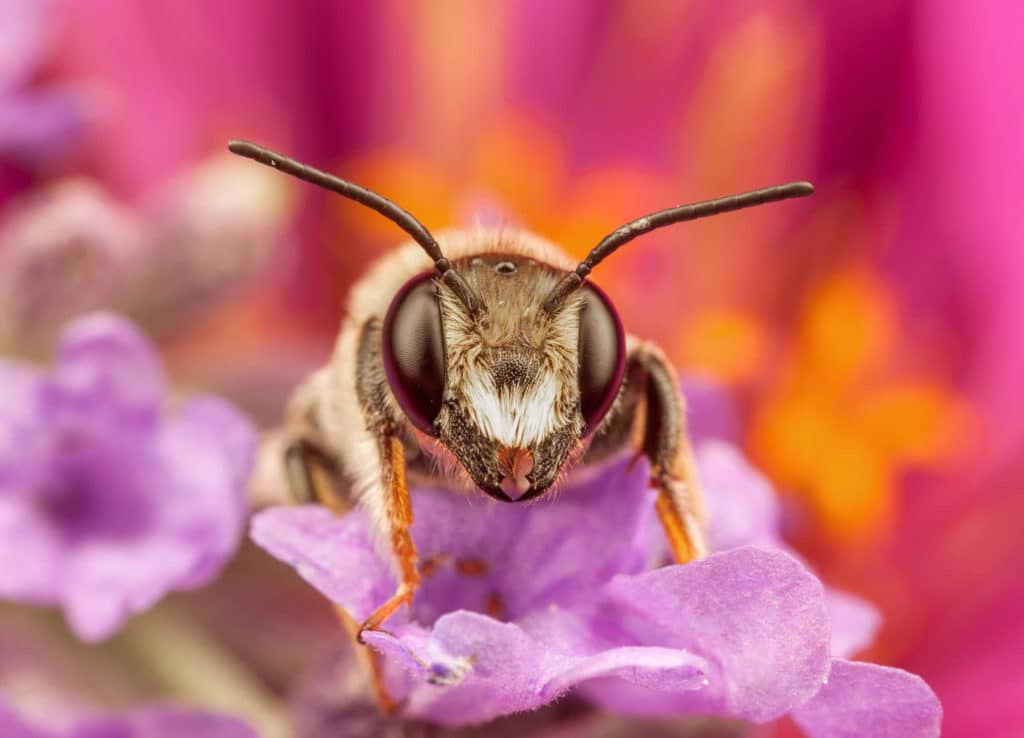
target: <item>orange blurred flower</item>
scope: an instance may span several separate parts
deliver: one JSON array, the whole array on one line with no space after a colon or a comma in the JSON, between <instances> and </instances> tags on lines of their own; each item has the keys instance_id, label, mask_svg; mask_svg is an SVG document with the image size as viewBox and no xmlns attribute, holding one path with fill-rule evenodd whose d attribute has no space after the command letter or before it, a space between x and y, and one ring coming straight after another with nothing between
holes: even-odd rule
<instances>
[{"instance_id":1,"label":"orange blurred flower","mask_svg":"<svg viewBox=\"0 0 1024 738\"><path fill-rule=\"evenodd\" d=\"M842 269L812 289L803 303L793 339L793 349L780 378L756 404L749 440L753 453L781 485L805 497L828 533L844 540L858 539L891 521L898 475L911 468L938 468L961 455L968 425L969 407L946 380L926 372L900 372L895 365L896 354L905 355L910 345L894 345L907 337L885 283L865 266Z\"/></svg>"}]
</instances>

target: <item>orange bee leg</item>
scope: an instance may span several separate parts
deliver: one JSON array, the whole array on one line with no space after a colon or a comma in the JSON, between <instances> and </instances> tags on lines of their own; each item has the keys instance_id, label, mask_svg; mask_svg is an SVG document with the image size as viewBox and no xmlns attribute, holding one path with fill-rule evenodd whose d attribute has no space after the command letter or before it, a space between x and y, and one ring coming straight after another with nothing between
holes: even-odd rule
<instances>
[{"instance_id":1,"label":"orange bee leg","mask_svg":"<svg viewBox=\"0 0 1024 738\"><path fill-rule=\"evenodd\" d=\"M382 658L378 652L363 645L362 634L365 630L376 630L404 603L410 603L420 577L416 569L416 552L408 530L412 522L411 506L408 500L400 442L391 435L381 440L385 487L389 494L387 500L394 552L402 573L400 586L394 595L360 625L341 607L335 608L340 622L356 643L356 655L369 678L372 693L381 711L388 714L396 712L401 705L389 693L384 680ZM336 461L308 438L299 438L288 445L285 455L285 465L293 499L299 502L320 502L340 516L353 508Z\"/></svg>"},{"instance_id":2,"label":"orange bee leg","mask_svg":"<svg viewBox=\"0 0 1024 738\"><path fill-rule=\"evenodd\" d=\"M420 574L417 566L418 556L410 531L413 520L411 504L406 480L403 447L399 438L388 433L381 438L381 462L385 495L385 507L392 551L398 568L399 584L394 594L363 622L359 630L359 638L362 642L362 633L367 630L379 630L385 621L393 615L403 604L410 606L420 583Z\"/></svg>"},{"instance_id":3,"label":"orange bee leg","mask_svg":"<svg viewBox=\"0 0 1024 738\"><path fill-rule=\"evenodd\" d=\"M685 425L685 405L677 383L676 373L662 353L649 344L642 344L628 357L642 372L644 379L642 424L639 429L641 451L651 462L651 484L658 492L656 510L676 561L684 563L707 556L704 528L705 517L703 494Z\"/></svg>"}]
</instances>

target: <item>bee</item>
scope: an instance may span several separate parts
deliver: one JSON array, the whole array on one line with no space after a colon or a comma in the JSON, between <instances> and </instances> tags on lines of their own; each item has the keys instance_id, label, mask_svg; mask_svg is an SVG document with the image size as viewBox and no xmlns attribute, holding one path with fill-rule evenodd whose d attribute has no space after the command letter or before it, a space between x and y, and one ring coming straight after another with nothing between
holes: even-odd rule
<instances>
[{"instance_id":1,"label":"bee","mask_svg":"<svg viewBox=\"0 0 1024 738\"><path fill-rule=\"evenodd\" d=\"M656 509L675 560L684 563L706 555L702 492L685 423L684 405L675 370L657 346L627 333L610 299L588 276L609 255L639 236L667 225L813 193L812 184L797 182L662 210L633 220L602 239L579 264L572 261L557 245L530 233L511 230L451 230L432 235L412 214L376 193L249 142L232 141L229 150L370 207L405 231L413 240L381 259L353 289L331 361L295 390L281 434L264 452L280 464L294 499L321 501L338 510L355 503L365 509L393 559L399 582L393 595L358 626L358 632L379 629L402 604L410 604L422 577L410 528L413 521L408 478L454 488L472 487L503 503L526 502L549 493L573 464L594 465L632 449L649 460L651 485L658 491Z\"/></svg>"}]
</instances>

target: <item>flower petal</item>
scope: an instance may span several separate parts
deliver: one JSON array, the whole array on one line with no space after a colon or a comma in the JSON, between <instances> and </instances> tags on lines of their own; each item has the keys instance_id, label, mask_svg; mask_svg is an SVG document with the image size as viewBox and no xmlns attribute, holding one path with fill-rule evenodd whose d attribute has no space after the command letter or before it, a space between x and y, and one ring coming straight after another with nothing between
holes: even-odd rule
<instances>
[{"instance_id":1,"label":"flower petal","mask_svg":"<svg viewBox=\"0 0 1024 738\"><path fill-rule=\"evenodd\" d=\"M708 509L708 537L711 550L721 551L745 545L767 545L775 547L782 545L778 535L779 508L772 487L766 478L753 468L736 447L722 441L706 441L697 446L696 456L702 483L707 491L706 498Z\"/></svg>"},{"instance_id":2,"label":"flower petal","mask_svg":"<svg viewBox=\"0 0 1024 738\"><path fill-rule=\"evenodd\" d=\"M24 504L21 499L0 497L0 598L39 604L53 604L59 601L66 577L66 555L65 548L58 532L30 506Z\"/></svg>"},{"instance_id":3,"label":"flower petal","mask_svg":"<svg viewBox=\"0 0 1024 738\"><path fill-rule=\"evenodd\" d=\"M546 681L542 691L550 699L557 698L563 691L586 682L588 689L598 688L596 682L607 685L609 689L618 689L623 683L659 691L673 691L697 689L706 685L706 676L710 667L706 660L684 649L654 645L639 645L637 640L620 628L607 626L605 603L599 602L573 608L549 607L536 611L517 623L537 642L543 661L542 666Z\"/></svg>"},{"instance_id":4,"label":"flower petal","mask_svg":"<svg viewBox=\"0 0 1024 738\"><path fill-rule=\"evenodd\" d=\"M828 607L831 624L831 654L833 658L849 658L871 643L881 623L881 615L873 605L853 595L826 587L826 603Z\"/></svg>"},{"instance_id":5,"label":"flower petal","mask_svg":"<svg viewBox=\"0 0 1024 738\"><path fill-rule=\"evenodd\" d=\"M95 314L76 321L66 329L54 369L38 376L0 362L0 379L9 378L13 395L0 401L0 436L15 436L5 456L20 456L17 464L0 464L0 596L32 602L62 605L73 629L81 638L94 641L112 634L126 618L150 607L170 590L194 588L208 582L236 550L246 512L245 486L255 446L255 429L237 412L216 398L201 397L188 402L175 417L161 424L164 384L158 356L134 325L112 314Z\"/></svg>"},{"instance_id":6,"label":"flower petal","mask_svg":"<svg viewBox=\"0 0 1024 738\"><path fill-rule=\"evenodd\" d=\"M96 540L83 543L69 554L69 568L62 597L65 613L73 630L79 638L91 642L99 641L111 635L131 616L149 609L171 589L182 571L189 568L197 554L193 546L161 536L154 536L134 541Z\"/></svg>"},{"instance_id":7,"label":"flower petal","mask_svg":"<svg viewBox=\"0 0 1024 738\"><path fill-rule=\"evenodd\" d=\"M505 618L513 620L538 606L567 603L589 596L618 571L640 571L644 562L643 540L649 526L639 524L652 516L645 468L629 470L625 464L615 464L587 483L567 488L558 499L527 506L511 506L431 488L413 489L414 522L412 533L422 561L443 561L419 588L412 611L416 621L428 625L444 614L461 608L483 612L490 596L499 599ZM374 545L367 515L357 510L340 519L315 505L299 513L296 508L271 508L253 518L252 537L278 559L297 567L304 578L359 620L368 615L394 592L396 583L386 556ZM458 570L457 562L472 562L479 571L470 577Z\"/></svg>"},{"instance_id":8,"label":"flower petal","mask_svg":"<svg viewBox=\"0 0 1024 738\"><path fill-rule=\"evenodd\" d=\"M127 715L116 715L86 718L58 731L35 727L23 721L0 700L0 735L4 738L259 738L254 730L236 718L171 706L154 706L141 709Z\"/></svg>"},{"instance_id":9,"label":"flower petal","mask_svg":"<svg viewBox=\"0 0 1024 738\"><path fill-rule=\"evenodd\" d=\"M50 738L43 731L24 722L0 700L0 735L4 738Z\"/></svg>"},{"instance_id":10,"label":"flower petal","mask_svg":"<svg viewBox=\"0 0 1024 738\"><path fill-rule=\"evenodd\" d=\"M160 468L152 470L164 478L168 487L161 508L161 531L163 535L172 535L189 544L195 555L191 564L178 575L172 583L175 588L190 588L203 585L220 569L237 547L246 514L245 484L254 462L256 435L250 422L231 406L215 397L202 396L191 399L163 428L158 441L160 452Z\"/></svg>"},{"instance_id":11,"label":"flower petal","mask_svg":"<svg viewBox=\"0 0 1024 738\"><path fill-rule=\"evenodd\" d=\"M0 155L28 167L43 166L56 162L72 153L88 130L95 117L98 100L86 87L76 88L67 84L44 89L30 89L4 92L0 107Z\"/></svg>"},{"instance_id":12,"label":"flower petal","mask_svg":"<svg viewBox=\"0 0 1024 738\"><path fill-rule=\"evenodd\" d=\"M934 693L920 677L898 669L865 663L835 660L827 682L813 699L793 711L793 717L810 738L860 738L865 735L874 738L937 738L940 734L942 711L940 703Z\"/></svg>"},{"instance_id":13,"label":"flower petal","mask_svg":"<svg viewBox=\"0 0 1024 738\"><path fill-rule=\"evenodd\" d=\"M0 496L7 494L25 493L33 483L40 457L45 453L48 437L40 427L37 419L39 394L43 381L39 371L21 363L0 360L0 386L3 390L0 394Z\"/></svg>"},{"instance_id":14,"label":"flower petal","mask_svg":"<svg viewBox=\"0 0 1024 738\"><path fill-rule=\"evenodd\" d=\"M428 676L429 683L417 682L406 697L404 714L445 724L468 724L482 722L506 714L535 708L547 701L541 694L542 679L541 655L535 641L516 624L502 623L479 613L458 611L443 616L434 625L429 639L397 639L409 653L402 661L409 664L410 657L426 666L420 673ZM375 644L388 640L386 634L378 634L370 642ZM386 647L386 651L394 653L394 649Z\"/></svg>"},{"instance_id":15,"label":"flower petal","mask_svg":"<svg viewBox=\"0 0 1024 738\"><path fill-rule=\"evenodd\" d=\"M414 623L409 623L387 631L368 631L362 634L365 643L378 651L410 677L401 689L403 698L413 687L416 682L437 682L456 683L464 674L466 669L450 670L440 661L432 665L430 658L430 631Z\"/></svg>"},{"instance_id":16,"label":"flower petal","mask_svg":"<svg viewBox=\"0 0 1024 738\"><path fill-rule=\"evenodd\" d=\"M488 571L471 582L448 566L432 575L423 585L414 609L417 619L428 624L444 613L460 608L484 611L484 597L491 592L501 600L505 618L514 620L538 606L567 603L593 592L617 572L640 570L645 561L643 537L649 528L640 522L652 517L647 471L641 464L631 470L624 462L607 467L569 485L554 499L546 499L530 505L509 505L453 493L449 490L419 489L413 491L415 521L412 532L422 558L441 557L482 562Z\"/></svg>"},{"instance_id":17,"label":"flower petal","mask_svg":"<svg viewBox=\"0 0 1024 738\"><path fill-rule=\"evenodd\" d=\"M133 713L128 720L138 738L257 738L255 731L236 718L172 707L153 707Z\"/></svg>"},{"instance_id":18,"label":"flower petal","mask_svg":"<svg viewBox=\"0 0 1024 738\"><path fill-rule=\"evenodd\" d=\"M96 313L74 321L65 330L61 339L57 360L49 378L46 395L50 413L58 417L63 424L73 428L110 430L124 432L134 428L151 429L159 416L164 397L165 383L158 356L140 331L130 322L114 314Z\"/></svg>"},{"instance_id":19,"label":"flower petal","mask_svg":"<svg viewBox=\"0 0 1024 738\"><path fill-rule=\"evenodd\" d=\"M169 591L191 589L208 583L236 550L245 515L244 482L255 444L255 432L246 420L229 406L213 398L198 398L189 402L178 416L157 430L155 454L148 447L132 448L128 438L111 454L101 455L90 463L91 485L110 494L96 496L90 518L75 531L65 521L60 528L75 533L65 552L67 573L61 598L72 628L83 640L94 641L109 636L129 617L152 606ZM105 443L117 446L116 439L105 438Z\"/></svg>"},{"instance_id":20,"label":"flower petal","mask_svg":"<svg viewBox=\"0 0 1024 738\"><path fill-rule=\"evenodd\" d=\"M763 722L779 717L816 694L829 670L828 621L821 583L793 558L782 552L748 547L717 554L684 566L673 566L630 577L618 577L606 588L613 602L635 617L620 620L642 643L657 639L657 645L684 648L702 656L718 668L709 675L709 685L704 691L686 693L673 700L652 700L643 708L661 712L702 712ZM629 709L628 703L616 707Z\"/></svg>"},{"instance_id":21,"label":"flower petal","mask_svg":"<svg viewBox=\"0 0 1024 738\"><path fill-rule=\"evenodd\" d=\"M713 380L695 375L684 375L680 380L680 387L686 402L686 414L687 428L690 435L698 443L712 439L719 439L725 441L733 441L741 437L742 425L739 412L734 398L727 387Z\"/></svg>"},{"instance_id":22,"label":"flower petal","mask_svg":"<svg viewBox=\"0 0 1024 738\"><path fill-rule=\"evenodd\" d=\"M340 518L321 505L270 508L254 516L251 526L251 538L272 555L296 569L300 576L330 599L340 605L357 620L363 620L395 591L396 579L386 564L377 556L368 532L365 512L355 510Z\"/></svg>"},{"instance_id":23,"label":"flower petal","mask_svg":"<svg viewBox=\"0 0 1024 738\"><path fill-rule=\"evenodd\" d=\"M708 683L705 674L708 665L704 660L681 649L643 646L625 646L604 651L582 659L566 668L544 685L541 696L549 700L556 698L578 684L595 679L612 677L645 689L672 693L702 688Z\"/></svg>"},{"instance_id":24,"label":"flower petal","mask_svg":"<svg viewBox=\"0 0 1024 738\"><path fill-rule=\"evenodd\" d=\"M143 709L126 716L90 719L78 724L70 732L67 738L257 738L256 732L240 720L230 717L173 707L158 706Z\"/></svg>"},{"instance_id":25,"label":"flower petal","mask_svg":"<svg viewBox=\"0 0 1024 738\"><path fill-rule=\"evenodd\" d=\"M367 642L403 669L408 677L397 696L405 702L405 715L447 724L475 723L516 712L538 708L582 684L595 681L673 693L702 687L705 683L706 660L680 649L643 646L607 646L597 634L588 634L588 620L557 608L531 616L527 625L503 623L480 613L460 611L442 616L430 631L411 623L388 632L365 633Z\"/></svg>"}]
</instances>

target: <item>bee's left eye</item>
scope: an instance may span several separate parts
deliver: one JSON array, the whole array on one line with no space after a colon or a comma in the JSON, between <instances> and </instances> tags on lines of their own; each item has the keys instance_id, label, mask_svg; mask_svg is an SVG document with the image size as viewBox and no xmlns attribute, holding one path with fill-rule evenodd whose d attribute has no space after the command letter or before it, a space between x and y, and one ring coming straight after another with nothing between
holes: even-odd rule
<instances>
[{"instance_id":1,"label":"bee's left eye","mask_svg":"<svg viewBox=\"0 0 1024 738\"><path fill-rule=\"evenodd\" d=\"M383 363L389 384L399 404L412 423L423 432L436 436L433 423L441 409L446 373L441 319L434 281L435 272L427 272L412 279L399 291L389 308L383 327Z\"/></svg>"}]
</instances>

